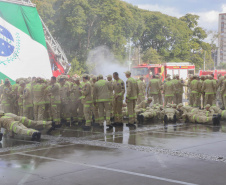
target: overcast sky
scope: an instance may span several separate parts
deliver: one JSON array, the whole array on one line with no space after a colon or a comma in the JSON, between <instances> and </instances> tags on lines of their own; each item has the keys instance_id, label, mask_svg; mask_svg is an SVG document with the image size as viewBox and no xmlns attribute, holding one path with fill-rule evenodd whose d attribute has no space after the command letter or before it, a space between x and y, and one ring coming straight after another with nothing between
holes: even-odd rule
<instances>
[{"instance_id":1,"label":"overcast sky","mask_svg":"<svg viewBox=\"0 0 226 185\"><path fill-rule=\"evenodd\" d=\"M154 11L158 11L168 15L174 16L179 18L180 17L188 13L193 13L199 15L200 17L199 25L207 30L211 30L216 31L218 30L218 17L219 13L226 13L226 0L123 0L137 6L140 8L149 10Z\"/></svg>"}]
</instances>

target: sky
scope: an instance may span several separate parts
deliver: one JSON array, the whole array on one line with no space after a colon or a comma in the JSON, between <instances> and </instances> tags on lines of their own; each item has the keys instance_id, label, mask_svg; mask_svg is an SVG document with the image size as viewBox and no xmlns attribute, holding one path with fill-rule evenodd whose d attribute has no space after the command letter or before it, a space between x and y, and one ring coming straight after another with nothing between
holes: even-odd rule
<instances>
[{"instance_id":1,"label":"sky","mask_svg":"<svg viewBox=\"0 0 226 185\"><path fill-rule=\"evenodd\" d=\"M200 16L199 25L200 26L209 31L209 30L214 31L218 31L218 19L219 13L226 13L226 0L123 0L126 2L130 3L139 7L140 8L149 10L154 11L158 11L165 14L179 18L180 17L188 13L190 13L195 14Z\"/></svg>"}]
</instances>

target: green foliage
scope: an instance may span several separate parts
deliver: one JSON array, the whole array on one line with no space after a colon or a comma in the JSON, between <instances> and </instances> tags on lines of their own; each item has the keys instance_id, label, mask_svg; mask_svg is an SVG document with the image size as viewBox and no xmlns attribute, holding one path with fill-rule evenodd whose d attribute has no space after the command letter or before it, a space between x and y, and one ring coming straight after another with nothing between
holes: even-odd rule
<instances>
[{"instance_id":1,"label":"green foliage","mask_svg":"<svg viewBox=\"0 0 226 185\"><path fill-rule=\"evenodd\" d=\"M222 70L226 70L226 63L220 63L220 64L217 68L217 69Z\"/></svg>"},{"instance_id":2,"label":"green foliage","mask_svg":"<svg viewBox=\"0 0 226 185\"><path fill-rule=\"evenodd\" d=\"M106 46L114 53L116 58L122 63L128 61L129 52L128 43L132 41L132 53L138 53L134 51L139 47L141 52L142 60L146 62L154 63L169 62L179 62L184 61L194 63L198 69L203 67L204 52L206 53L207 67L211 68L213 64L211 57L211 50L216 46L213 44L208 44L203 41L207 36L206 31L198 26L198 22L199 16L191 14L187 14L179 19L161 13L144 10L120 0L34 0L33 2L37 4L37 8L41 16L54 36L62 46L66 52L66 54L71 62L73 72L79 73L88 69L85 64L88 55L91 50L99 46Z\"/></svg>"},{"instance_id":3,"label":"green foliage","mask_svg":"<svg viewBox=\"0 0 226 185\"><path fill-rule=\"evenodd\" d=\"M145 63L152 64L161 64L161 57L157 52L157 51L152 48L150 48L146 51L145 52L142 58L142 59Z\"/></svg>"},{"instance_id":4,"label":"green foliage","mask_svg":"<svg viewBox=\"0 0 226 185\"><path fill-rule=\"evenodd\" d=\"M199 15L198 17L198 15L188 14L190 13L187 14L184 16L180 18L180 20L186 23L189 29L192 29L198 26Z\"/></svg>"},{"instance_id":5,"label":"green foliage","mask_svg":"<svg viewBox=\"0 0 226 185\"><path fill-rule=\"evenodd\" d=\"M71 62L71 69L69 73L69 75L73 76L75 74L79 75L79 76L85 72L86 71L84 67L85 66L80 65L82 64L80 63L79 62L76 58L76 57L72 59Z\"/></svg>"}]
</instances>

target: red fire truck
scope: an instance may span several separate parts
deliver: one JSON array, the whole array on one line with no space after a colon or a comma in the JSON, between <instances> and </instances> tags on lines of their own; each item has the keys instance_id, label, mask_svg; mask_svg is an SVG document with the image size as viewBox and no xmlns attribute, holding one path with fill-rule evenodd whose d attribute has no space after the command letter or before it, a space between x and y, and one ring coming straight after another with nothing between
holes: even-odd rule
<instances>
[{"instance_id":1,"label":"red fire truck","mask_svg":"<svg viewBox=\"0 0 226 185\"><path fill-rule=\"evenodd\" d=\"M222 76L226 75L226 70L209 70L205 71L201 70L199 72L199 76L205 75L203 76L214 74L214 79L217 79L219 74L223 75Z\"/></svg>"},{"instance_id":2,"label":"red fire truck","mask_svg":"<svg viewBox=\"0 0 226 185\"><path fill-rule=\"evenodd\" d=\"M195 65L185 62L181 62L183 63L173 63L155 64L143 64L136 66L132 67L132 73L133 77L138 78L141 76L144 76L146 82L153 77L151 76L153 75L160 74L162 77L163 82L164 80L166 75L169 74L170 74L172 78L173 75L179 74L180 78L185 79L187 78L189 74L190 74L194 75L195 71Z\"/></svg>"}]
</instances>

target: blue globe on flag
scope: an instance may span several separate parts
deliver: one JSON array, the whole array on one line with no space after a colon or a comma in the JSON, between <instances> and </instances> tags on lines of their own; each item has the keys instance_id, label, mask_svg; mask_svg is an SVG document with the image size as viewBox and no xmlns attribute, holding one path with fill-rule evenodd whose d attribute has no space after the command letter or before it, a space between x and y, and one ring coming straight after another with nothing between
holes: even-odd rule
<instances>
[{"instance_id":1,"label":"blue globe on flag","mask_svg":"<svg viewBox=\"0 0 226 185\"><path fill-rule=\"evenodd\" d=\"M12 54L13 54L15 48L14 45L14 40L12 35L7 29L0 25L0 56L3 57L7 57L11 55Z\"/></svg>"}]
</instances>

